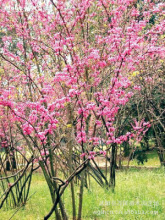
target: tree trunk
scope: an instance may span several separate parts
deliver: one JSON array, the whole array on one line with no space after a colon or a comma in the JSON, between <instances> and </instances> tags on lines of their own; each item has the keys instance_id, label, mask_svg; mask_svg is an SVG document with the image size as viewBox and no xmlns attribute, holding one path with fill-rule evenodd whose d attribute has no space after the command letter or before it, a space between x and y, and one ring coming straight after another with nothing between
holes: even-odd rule
<instances>
[{"instance_id":1,"label":"tree trunk","mask_svg":"<svg viewBox=\"0 0 165 220\"><path fill-rule=\"evenodd\" d=\"M161 165L161 166L165 166L165 154L164 150L165 149L161 150L158 149L157 151L158 155Z\"/></svg>"},{"instance_id":2,"label":"tree trunk","mask_svg":"<svg viewBox=\"0 0 165 220\"><path fill-rule=\"evenodd\" d=\"M39 161L39 164L42 170L46 181L49 188L49 189L51 196L52 202L54 205L55 200L55 196L53 187L50 179L44 166L44 165L43 161ZM57 207L55 210L55 215L57 220L61 220L61 217L59 213Z\"/></svg>"},{"instance_id":3,"label":"tree trunk","mask_svg":"<svg viewBox=\"0 0 165 220\"><path fill-rule=\"evenodd\" d=\"M78 220L81 220L82 212L82 207L83 199L83 195L84 181L84 172L85 174L84 170L82 173L82 177L81 182L79 196L79 205L78 216Z\"/></svg>"},{"instance_id":4,"label":"tree trunk","mask_svg":"<svg viewBox=\"0 0 165 220\"><path fill-rule=\"evenodd\" d=\"M121 151L121 147L120 145L120 149L119 162L119 169L123 168L122 167L122 156Z\"/></svg>"},{"instance_id":5,"label":"tree trunk","mask_svg":"<svg viewBox=\"0 0 165 220\"><path fill-rule=\"evenodd\" d=\"M115 187L115 175L116 161L115 163L116 157L116 144L113 144L112 147L111 154L110 169L110 177L109 186L112 187L113 190Z\"/></svg>"}]
</instances>

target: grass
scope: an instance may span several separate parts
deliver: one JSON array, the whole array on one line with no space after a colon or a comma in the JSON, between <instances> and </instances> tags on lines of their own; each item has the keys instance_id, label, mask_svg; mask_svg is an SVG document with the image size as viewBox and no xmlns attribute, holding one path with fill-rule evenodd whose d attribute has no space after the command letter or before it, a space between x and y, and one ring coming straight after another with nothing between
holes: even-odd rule
<instances>
[{"instance_id":1,"label":"grass","mask_svg":"<svg viewBox=\"0 0 165 220\"><path fill-rule=\"evenodd\" d=\"M110 220L108 219L117 220L127 220L144 219L149 220L155 219L164 220L165 210L165 174L164 169L140 170L131 168L126 171L117 171L116 184L115 192L101 188L93 181L92 181L90 190L84 189L83 212L83 220L101 219ZM51 202L49 192L43 176L39 173L36 173L33 178L31 188L30 195L32 195L26 205L21 208L15 215L11 220L38 220L43 219L43 216L47 214L51 207ZM71 217L72 213L71 208L71 196L68 188L62 198L66 206L66 210L69 215L69 219L73 219ZM3 208L0 212L0 220L8 220L17 209L9 209L7 210ZM78 203L78 196L79 190L77 186L75 190L77 203ZM54 219L53 217L49 219Z\"/></svg>"},{"instance_id":2,"label":"grass","mask_svg":"<svg viewBox=\"0 0 165 220\"><path fill-rule=\"evenodd\" d=\"M158 155L156 151L151 151L153 152L148 152L147 155L147 162L144 162L144 164L138 164L136 159L131 160L129 165L131 166L135 166L139 167L137 166L144 167L160 167L160 161L158 157ZM123 165L127 165L128 164L128 160L124 160L123 163Z\"/></svg>"}]
</instances>

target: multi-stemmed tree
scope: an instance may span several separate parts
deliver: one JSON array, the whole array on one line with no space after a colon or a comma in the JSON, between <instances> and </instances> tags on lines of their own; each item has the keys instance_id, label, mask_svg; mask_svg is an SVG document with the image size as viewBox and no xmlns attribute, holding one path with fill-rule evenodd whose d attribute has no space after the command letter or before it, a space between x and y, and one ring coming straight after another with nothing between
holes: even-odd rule
<instances>
[{"instance_id":1,"label":"multi-stemmed tree","mask_svg":"<svg viewBox=\"0 0 165 220\"><path fill-rule=\"evenodd\" d=\"M81 180L80 186L78 219L81 219L84 181L86 177L85 170L92 160L97 168L94 158L99 154L106 155L107 150L111 150L110 165L110 180L106 178L103 173L99 171L102 178L107 186L115 186L115 170L117 150L119 145L132 139L139 141L151 124L142 120L133 122L130 131L123 130L124 120L121 113L135 92L140 90L140 86L133 85L129 77L131 73L137 71L141 62L163 56L164 48L152 41L150 37L161 35L164 30L163 19L148 29L149 21L155 13L163 14L163 4L156 4L151 1L145 1L143 7L135 0L108 0L62 1L12 0L10 1L0 1L1 49L0 53L1 65L1 82L0 101L1 109L5 108L10 116L13 129L17 130L28 150L28 163L34 162L41 167L50 191L53 206L50 212L44 219L48 219L54 211L57 219L68 219L61 196L70 183L72 196L73 218L76 219L76 209L73 177L79 176ZM103 150L99 149L101 141L108 147ZM60 208L60 213L57 208L58 204ZM64 174L58 173L58 169Z\"/></svg>"}]
</instances>

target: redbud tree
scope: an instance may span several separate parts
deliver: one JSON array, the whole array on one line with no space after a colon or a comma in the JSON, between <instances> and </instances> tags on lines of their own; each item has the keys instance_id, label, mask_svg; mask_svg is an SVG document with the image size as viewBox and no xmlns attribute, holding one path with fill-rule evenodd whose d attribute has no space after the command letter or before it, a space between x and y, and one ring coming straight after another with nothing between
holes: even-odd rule
<instances>
[{"instance_id":1,"label":"redbud tree","mask_svg":"<svg viewBox=\"0 0 165 220\"><path fill-rule=\"evenodd\" d=\"M138 71L141 63L146 60L164 58L164 47L156 42L160 34L163 34L165 28L163 18L164 3L156 4L149 0L144 1L126 0L85 0L55 1L17 0L4 1L0 0L0 26L1 36L0 40L1 48L0 54L1 64L1 81L0 102L1 110L6 109L12 120L13 127L23 139L32 161L41 167L51 195L53 206L50 212L44 219L48 219L54 211L57 219L67 219L67 215L61 196L70 183L72 196L73 217L76 218L75 196L73 180L75 176L81 175L78 218L81 219L83 192L85 169L99 154L105 156L107 151L111 149L110 172L110 179L108 180L104 177L106 185L115 186L115 164L117 148L124 142L132 139L139 142L150 126L149 122L133 120L130 131L121 132L121 126L123 121L121 113L135 92L140 90L140 86L132 83L129 77L131 73ZM63 170L64 180L57 171L59 167L63 168L61 157L66 162L68 171ZM160 19L153 26L149 26L150 20L155 13ZM107 149L99 150L99 146L103 142ZM60 212L56 207L60 206Z\"/></svg>"}]
</instances>

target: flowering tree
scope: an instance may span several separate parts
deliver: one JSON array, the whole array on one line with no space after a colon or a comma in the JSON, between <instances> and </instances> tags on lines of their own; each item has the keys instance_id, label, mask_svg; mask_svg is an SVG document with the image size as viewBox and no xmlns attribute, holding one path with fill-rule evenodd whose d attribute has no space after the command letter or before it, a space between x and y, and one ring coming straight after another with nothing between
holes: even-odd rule
<instances>
[{"instance_id":1,"label":"flowering tree","mask_svg":"<svg viewBox=\"0 0 165 220\"><path fill-rule=\"evenodd\" d=\"M122 111L135 91L139 91L141 87L132 84L128 73L138 71L140 63L145 60L156 59L164 56L164 48L151 39L152 35L156 39L164 30L164 21L160 19L154 26L148 28L148 24L154 13L163 14L164 4L156 4L149 0L143 4L133 0L103 0L97 1L93 0L77 1L43 1L29 0L9 1L0 1L1 50L0 54L1 64L1 85L0 104L2 109L7 108L12 122L28 147L28 153L42 169L49 188L53 204L51 211L44 219L48 219L55 210L57 219L67 219L67 215L63 204L60 198L67 186L71 183L73 215L76 219L75 200L73 178L81 173L78 219L81 219L84 179L85 175L83 171L98 154L106 155L107 150L111 149L110 174L110 181L103 177L107 185L115 186L115 168L116 152L118 145L131 139L139 141L150 125L143 120L132 125L132 130L121 132ZM67 165L68 173L63 170L65 181L57 172L57 167L63 168L61 156ZM99 150L99 146L102 141L108 147L103 150ZM56 206L60 206L60 214Z\"/></svg>"},{"instance_id":2,"label":"flowering tree","mask_svg":"<svg viewBox=\"0 0 165 220\"><path fill-rule=\"evenodd\" d=\"M146 143L146 148L147 150L151 149L155 149L158 153L161 165L164 165L164 157L165 153L164 146L164 140L165 135L164 120L165 119L164 114L164 95L163 97L165 85L164 84L164 60L162 59L154 59L156 60L152 60L148 61L147 67L148 68L144 69L145 63L141 64L143 68L141 68L141 72L139 72L137 76L133 79L137 81L137 83L141 85L141 91L136 94L136 104L133 100L131 104L134 104L135 108L134 114L138 114L139 117L143 117L144 118L148 121L150 121L151 125L152 125L150 131L143 137L145 145ZM149 143L149 139L151 143L154 143L154 146L151 147ZM162 44L163 46L163 41Z\"/></svg>"}]
</instances>

